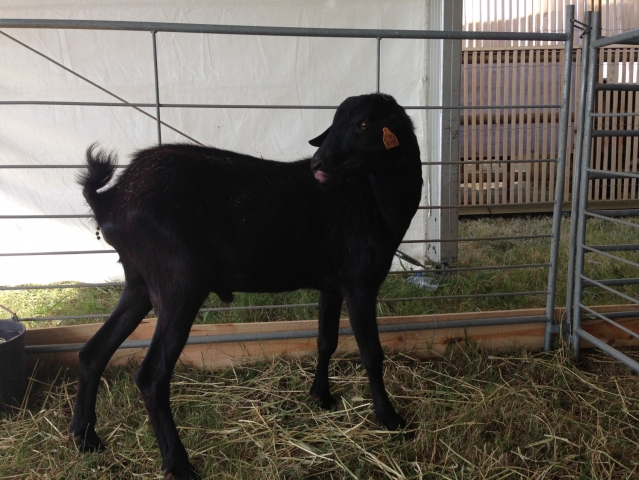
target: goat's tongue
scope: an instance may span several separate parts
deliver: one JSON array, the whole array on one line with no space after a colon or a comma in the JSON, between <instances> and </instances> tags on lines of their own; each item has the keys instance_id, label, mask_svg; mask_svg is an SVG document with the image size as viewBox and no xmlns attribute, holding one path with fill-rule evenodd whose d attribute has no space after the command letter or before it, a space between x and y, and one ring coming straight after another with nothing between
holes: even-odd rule
<instances>
[{"instance_id":1,"label":"goat's tongue","mask_svg":"<svg viewBox=\"0 0 639 480\"><path fill-rule=\"evenodd\" d=\"M330 176L320 170L319 170L314 173L314 178L320 182L323 182L327 180L329 177Z\"/></svg>"}]
</instances>

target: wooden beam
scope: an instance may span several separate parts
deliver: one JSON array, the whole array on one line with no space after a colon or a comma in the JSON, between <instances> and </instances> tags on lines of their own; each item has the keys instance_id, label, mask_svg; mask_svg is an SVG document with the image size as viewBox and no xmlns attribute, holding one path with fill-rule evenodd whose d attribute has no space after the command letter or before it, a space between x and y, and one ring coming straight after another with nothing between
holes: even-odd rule
<instances>
[{"instance_id":1,"label":"wooden beam","mask_svg":"<svg viewBox=\"0 0 639 480\"><path fill-rule=\"evenodd\" d=\"M382 333L380 337L383 347L394 352L402 352L417 358L424 358L443 355L449 345L462 341L470 341L487 350L501 352L524 348L531 351L542 350L544 337L544 323L457 328L446 327L450 321L521 316L544 315L545 309L476 312L398 317L382 317L378 319L378 325L389 325L419 323L437 323L437 329ZM272 358L277 356L290 357L312 354L316 351L316 337L295 339L187 345L180 356L181 361L212 369L225 367L240 363ZM263 322L233 324L193 325L190 336L206 336L294 331L317 330L317 320L297 321ZM25 341L26 346L59 344L84 343L98 330L101 324L84 325L26 330ZM614 346L639 346L639 341L603 321L588 320L582 322L583 329ZM77 365L77 352L26 355L28 363L33 364L36 360L47 364L66 365ZM140 361L146 353L147 348L119 349L111 360L109 366L124 365L131 361ZM156 319L145 319L128 340L148 339L152 337L156 324ZM358 351L353 335L342 335L339 340L338 352ZM594 309L603 313L634 310L636 305L601 306ZM639 332L639 316L618 321L625 326ZM564 308L556 308L554 318L564 318ZM341 319L339 328L347 328L349 324L347 319ZM584 342L583 348L592 347Z\"/></svg>"}]
</instances>

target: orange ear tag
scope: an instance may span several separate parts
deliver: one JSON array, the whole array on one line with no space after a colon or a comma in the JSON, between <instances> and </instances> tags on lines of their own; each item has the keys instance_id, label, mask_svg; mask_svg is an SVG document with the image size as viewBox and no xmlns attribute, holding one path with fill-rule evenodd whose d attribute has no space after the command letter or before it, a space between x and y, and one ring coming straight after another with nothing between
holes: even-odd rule
<instances>
[{"instance_id":1,"label":"orange ear tag","mask_svg":"<svg viewBox=\"0 0 639 480\"><path fill-rule=\"evenodd\" d=\"M387 149L389 149L399 146L399 142L397 137L386 127L384 127L383 130L383 142L386 148Z\"/></svg>"}]
</instances>

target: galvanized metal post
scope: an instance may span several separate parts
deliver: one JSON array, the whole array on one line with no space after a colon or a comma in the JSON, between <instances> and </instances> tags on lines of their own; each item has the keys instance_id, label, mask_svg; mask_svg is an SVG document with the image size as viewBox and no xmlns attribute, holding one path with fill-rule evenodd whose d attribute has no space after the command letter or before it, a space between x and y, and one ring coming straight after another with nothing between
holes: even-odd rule
<instances>
[{"instance_id":1,"label":"galvanized metal post","mask_svg":"<svg viewBox=\"0 0 639 480\"><path fill-rule=\"evenodd\" d=\"M377 37L377 54L376 75L376 92L380 94L380 81L381 59L381 37Z\"/></svg>"},{"instance_id":2,"label":"galvanized metal post","mask_svg":"<svg viewBox=\"0 0 639 480\"><path fill-rule=\"evenodd\" d=\"M157 58L156 35L157 31L152 31L153 48L154 70L155 81L156 117L157 126L158 144L160 145L162 144L161 135L161 125L160 110L159 87L158 65Z\"/></svg>"},{"instance_id":3,"label":"galvanized metal post","mask_svg":"<svg viewBox=\"0 0 639 480\"><path fill-rule=\"evenodd\" d=\"M565 177L566 158L571 88L574 26L573 22L575 9L574 5L569 5L566 10L566 21L565 30L568 34L565 44L562 97L561 102L562 107L560 120L557 170L555 194L553 217L552 236L550 254L550 262L546 311L547 320L545 332L544 351L549 351L551 346L551 335L554 322L554 313L556 290L557 264L561 226L561 218Z\"/></svg>"},{"instance_id":4,"label":"galvanized metal post","mask_svg":"<svg viewBox=\"0 0 639 480\"><path fill-rule=\"evenodd\" d=\"M573 275L575 284L573 301L572 332L572 343L574 356L578 359L580 347L580 338L576 332L580 329L581 315L580 303L583 290L583 279L584 249L586 226L586 214L589 178L588 171L590 163L592 144L592 134L595 88L598 72L598 48L592 45L599 38L601 17L600 12L592 12L591 44L588 53L587 85L584 124L584 136L582 148L582 158L580 162L581 175L579 189L577 229L575 264Z\"/></svg>"},{"instance_id":5,"label":"galvanized metal post","mask_svg":"<svg viewBox=\"0 0 639 480\"><path fill-rule=\"evenodd\" d=\"M585 110L588 66L590 39L591 12L586 12L584 18L584 22L587 26L582 37L583 41L582 46L581 85L578 102L579 106L579 110L577 118L577 132L575 140L575 151L573 159L572 206L571 209L571 224L569 246L569 255L567 285L566 302L566 322L571 325L574 288L574 278L576 247L579 188L581 177L581 171L580 164L583 144L586 110Z\"/></svg>"}]
</instances>

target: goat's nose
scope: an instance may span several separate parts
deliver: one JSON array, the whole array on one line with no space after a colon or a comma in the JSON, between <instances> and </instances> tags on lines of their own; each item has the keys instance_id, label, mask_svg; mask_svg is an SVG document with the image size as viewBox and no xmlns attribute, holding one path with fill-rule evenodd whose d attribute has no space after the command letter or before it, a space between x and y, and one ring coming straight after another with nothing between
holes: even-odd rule
<instances>
[{"instance_id":1,"label":"goat's nose","mask_svg":"<svg viewBox=\"0 0 639 480\"><path fill-rule=\"evenodd\" d=\"M323 163L321 159L320 159L315 155L314 155L311 162L311 168L313 172L315 172L322 169Z\"/></svg>"}]
</instances>

